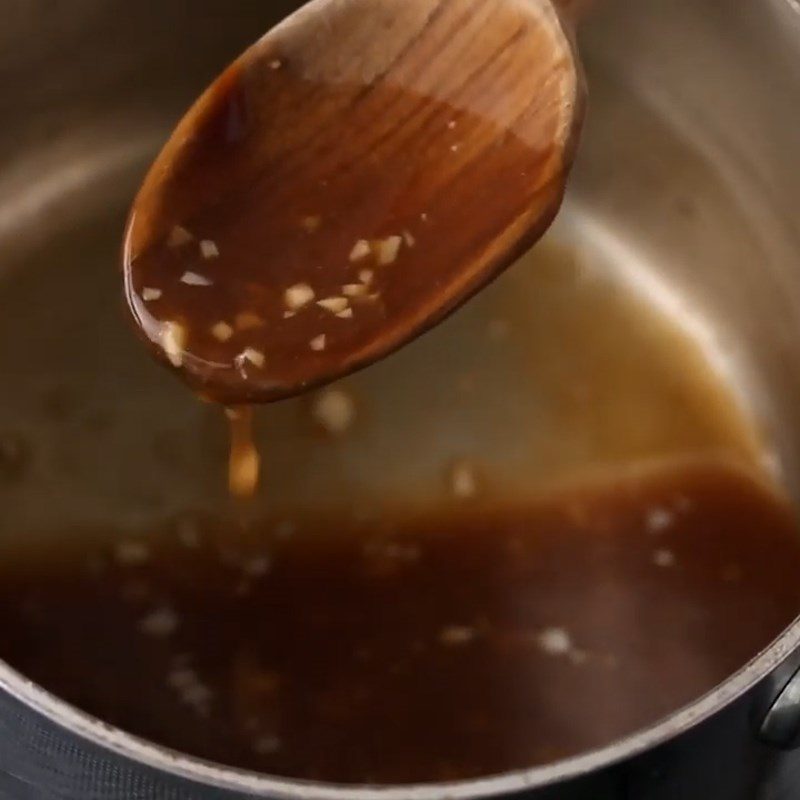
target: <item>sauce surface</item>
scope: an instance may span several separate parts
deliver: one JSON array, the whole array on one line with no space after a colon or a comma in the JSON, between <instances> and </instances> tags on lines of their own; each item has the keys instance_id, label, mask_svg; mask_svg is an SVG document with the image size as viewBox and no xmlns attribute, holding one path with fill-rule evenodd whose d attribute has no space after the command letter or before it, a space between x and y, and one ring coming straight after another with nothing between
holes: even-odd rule
<instances>
[{"instance_id":1,"label":"sauce surface","mask_svg":"<svg viewBox=\"0 0 800 800\"><path fill-rule=\"evenodd\" d=\"M0 657L70 702L129 731L204 758L285 776L349 782L402 782L473 777L538 764L608 743L701 696L766 646L800 610L800 535L787 505L745 472L722 461L705 460L611 473L590 483L574 484L517 505L414 517L386 516L359 522L348 516L288 525L266 520L245 532L212 521L108 539L79 537L44 557L0 564Z\"/></svg>"}]
</instances>

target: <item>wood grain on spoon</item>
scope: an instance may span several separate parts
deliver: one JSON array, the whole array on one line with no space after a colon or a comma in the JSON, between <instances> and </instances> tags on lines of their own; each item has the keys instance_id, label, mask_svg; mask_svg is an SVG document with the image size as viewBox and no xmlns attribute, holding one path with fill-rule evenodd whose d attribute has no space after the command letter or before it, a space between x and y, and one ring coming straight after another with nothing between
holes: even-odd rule
<instances>
[{"instance_id":1,"label":"wood grain on spoon","mask_svg":"<svg viewBox=\"0 0 800 800\"><path fill-rule=\"evenodd\" d=\"M159 359L176 368L194 389L226 405L272 401L334 379L386 355L444 317L533 244L548 227L560 205L582 115L583 82L571 38L548 0L315 0L274 29L236 60L190 109L152 167L135 202L126 232L124 263L127 300L135 322Z\"/></svg>"}]
</instances>

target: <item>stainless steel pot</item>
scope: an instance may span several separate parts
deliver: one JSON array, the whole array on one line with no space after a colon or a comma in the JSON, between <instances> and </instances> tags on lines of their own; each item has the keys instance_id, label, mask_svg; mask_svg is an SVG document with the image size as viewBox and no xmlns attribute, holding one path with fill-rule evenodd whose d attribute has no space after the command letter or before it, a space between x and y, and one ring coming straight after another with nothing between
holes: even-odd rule
<instances>
[{"instance_id":1,"label":"stainless steel pot","mask_svg":"<svg viewBox=\"0 0 800 800\"><path fill-rule=\"evenodd\" d=\"M230 58L294 5L287 0L126 3L115 0L6 0L0 49L0 308L10 295L27 304L24 329L0 322L1 419L14 418L38 436L61 471L42 469L33 492L20 491L5 505L0 551L16 545L5 531L82 510L82 519L135 525L144 503L179 506L196 498L198 485L215 497L214 480L189 450L168 498L156 497L158 475L143 474L138 432L186 402L179 386L168 386L117 326L115 257L122 214L143 168L183 108ZM793 0L605 0L581 34L593 94L590 121L562 225L563 235L587 242L664 302L707 346L767 440L771 468L800 501L800 292L800 168L800 9ZM791 677L799 664L800 622L751 663L703 699L650 728L596 752L533 770L458 785L376 789L303 784L225 769L160 749L79 713L0 663L0 798L44 799L269 797L338 800L426 800L520 794L562 798L790 798L794 763L774 748L793 746L800 735L800 681ZM79 380L98 427L110 427L104 408L125 421L94 451L89 445L76 457L65 438L28 415L34 395L58 378ZM203 419L187 411L169 433L190 440ZM127 456L113 471L106 468L108 448Z\"/></svg>"}]
</instances>

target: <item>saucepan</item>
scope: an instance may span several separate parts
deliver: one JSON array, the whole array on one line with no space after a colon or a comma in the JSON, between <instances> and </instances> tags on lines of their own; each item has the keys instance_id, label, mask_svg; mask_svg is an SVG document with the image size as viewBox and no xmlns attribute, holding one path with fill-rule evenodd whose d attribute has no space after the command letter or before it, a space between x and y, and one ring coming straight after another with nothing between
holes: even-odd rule
<instances>
[{"instance_id":1,"label":"saucepan","mask_svg":"<svg viewBox=\"0 0 800 800\"><path fill-rule=\"evenodd\" d=\"M132 530L153 516L225 504L223 435L204 409L149 362L125 327L119 308L118 248L125 211L144 170L184 108L235 54L297 5L289 1L209 0L126 3L121 0L7 0L0 38L0 446L0 554L10 560L18 550L50 547L49 535L67 536L72 528ZM748 432L733 437L792 500L800 503L800 132L800 9L794 0L601 0L578 32L591 90L590 116L564 210L551 236L634 284L683 326L734 396ZM593 750L526 770L461 782L379 787L293 781L210 763L128 734L68 704L9 665L0 663L0 797L15 800L291 798L306 800L428 800L506 796L570 798L787 798L796 796L792 749L800 740L800 625L797 621L709 692L638 731ZM290 433L305 401L266 411L276 469L270 503L332 502L345 491L424 497L417 478L469 438L507 469L508 480L567 471L580 462L630 456L641 444L609 409L593 421L595 450L576 445L580 438L551 430L554 418L536 398L503 391L504 369L464 382L479 394L481 411L465 414L423 394L436 372L470 364L457 344L484 301L481 297L442 329L364 376L364 388L391 392L396 413L409 420L421 405L430 410L424 429L389 425L378 455L358 450L305 458L316 439L307 436L300 451ZM497 416L544 429L536 458L523 454ZM84 669L90 673L102 654L86 652ZM650 391L669 406L668 385ZM537 317L537 299L529 297L526 314ZM675 429L654 447L669 448ZM157 432L156 459L148 439Z\"/></svg>"}]
</instances>

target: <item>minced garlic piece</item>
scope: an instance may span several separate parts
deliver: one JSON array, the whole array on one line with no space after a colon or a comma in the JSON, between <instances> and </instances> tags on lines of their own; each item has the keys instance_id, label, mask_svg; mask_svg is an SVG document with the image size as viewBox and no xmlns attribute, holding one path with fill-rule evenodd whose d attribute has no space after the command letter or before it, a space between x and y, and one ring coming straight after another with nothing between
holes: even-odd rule
<instances>
[{"instance_id":1,"label":"minced garlic piece","mask_svg":"<svg viewBox=\"0 0 800 800\"><path fill-rule=\"evenodd\" d=\"M187 334L186 328L179 323L171 321L161 323L160 334L160 343L171 364L176 368L181 366L183 362L183 355L186 342Z\"/></svg>"},{"instance_id":2,"label":"minced garlic piece","mask_svg":"<svg viewBox=\"0 0 800 800\"><path fill-rule=\"evenodd\" d=\"M318 352L325 350L326 346L326 335L322 334L310 340L309 345L311 350Z\"/></svg>"},{"instance_id":3,"label":"minced garlic piece","mask_svg":"<svg viewBox=\"0 0 800 800\"><path fill-rule=\"evenodd\" d=\"M362 283L357 284L347 284L342 286L342 294L348 297L360 297L367 293L368 289L366 285Z\"/></svg>"},{"instance_id":4,"label":"minced garlic piece","mask_svg":"<svg viewBox=\"0 0 800 800\"><path fill-rule=\"evenodd\" d=\"M267 555L257 556L246 561L243 565L243 572L247 575L255 578L262 577L270 572L272 564L268 556Z\"/></svg>"},{"instance_id":5,"label":"minced garlic piece","mask_svg":"<svg viewBox=\"0 0 800 800\"><path fill-rule=\"evenodd\" d=\"M213 285L213 281L197 273L190 271L186 271L180 279L182 283L192 286L200 286L205 287Z\"/></svg>"},{"instance_id":6,"label":"minced garlic piece","mask_svg":"<svg viewBox=\"0 0 800 800\"><path fill-rule=\"evenodd\" d=\"M214 698L214 692L202 682L196 672L190 668L177 666L168 674L167 683L176 693L179 700L194 711L199 717L209 717L211 703Z\"/></svg>"},{"instance_id":7,"label":"minced garlic piece","mask_svg":"<svg viewBox=\"0 0 800 800\"><path fill-rule=\"evenodd\" d=\"M347 308L340 312L336 313L336 317L343 319L350 319L354 317L354 313L352 308Z\"/></svg>"},{"instance_id":8,"label":"minced garlic piece","mask_svg":"<svg viewBox=\"0 0 800 800\"><path fill-rule=\"evenodd\" d=\"M302 220L302 225L307 232L312 233L316 231L320 226L322 221L320 216L307 216Z\"/></svg>"},{"instance_id":9,"label":"minced garlic piece","mask_svg":"<svg viewBox=\"0 0 800 800\"><path fill-rule=\"evenodd\" d=\"M221 342L226 342L231 339L234 333L234 329L228 323L221 321L211 327L211 332L214 337Z\"/></svg>"},{"instance_id":10,"label":"minced garlic piece","mask_svg":"<svg viewBox=\"0 0 800 800\"><path fill-rule=\"evenodd\" d=\"M142 291L141 296L143 301L147 302L157 300L161 298L163 293L161 289L145 287Z\"/></svg>"},{"instance_id":11,"label":"minced garlic piece","mask_svg":"<svg viewBox=\"0 0 800 800\"><path fill-rule=\"evenodd\" d=\"M179 225L175 225L171 230L167 241L168 247L179 247L190 242L194 239L193 235L186 229Z\"/></svg>"},{"instance_id":12,"label":"minced garlic piece","mask_svg":"<svg viewBox=\"0 0 800 800\"><path fill-rule=\"evenodd\" d=\"M315 299L315 291L307 284L301 283L293 286L287 289L284 294L284 301L289 310L296 311L302 308Z\"/></svg>"},{"instance_id":13,"label":"minced garlic piece","mask_svg":"<svg viewBox=\"0 0 800 800\"><path fill-rule=\"evenodd\" d=\"M377 260L379 264L384 266L393 263L398 257L403 241L402 236L391 236L377 242L376 247Z\"/></svg>"},{"instance_id":14,"label":"minced garlic piece","mask_svg":"<svg viewBox=\"0 0 800 800\"><path fill-rule=\"evenodd\" d=\"M235 316L235 327L240 331L245 331L255 329L263 326L265 323L264 319L258 315L252 312L241 312Z\"/></svg>"},{"instance_id":15,"label":"minced garlic piece","mask_svg":"<svg viewBox=\"0 0 800 800\"><path fill-rule=\"evenodd\" d=\"M478 490L478 480L473 466L467 462L460 461L452 466L450 473L450 487L453 495L460 499L468 499L476 495Z\"/></svg>"},{"instance_id":16,"label":"minced garlic piece","mask_svg":"<svg viewBox=\"0 0 800 800\"><path fill-rule=\"evenodd\" d=\"M199 245L202 257L206 259L210 259L219 257L220 253L218 246L213 240L202 240Z\"/></svg>"},{"instance_id":17,"label":"minced garlic piece","mask_svg":"<svg viewBox=\"0 0 800 800\"><path fill-rule=\"evenodd\" d=\"M648 532L655 533L659 533L668 529L674 523L674 516L669 510L662 508L654 508L648 511L646 518L646 528Z\"/></svg>"},{"instance_id":18,"label":"minced garlic piece","mask_svg":"<svg viewBox=\"0 0 800 800\"><path fill-rule=\"evenodd\" d=\"M466 626L454 625L444 628L440 633L440 642L445 645L450 646L456 646L465 645L471 642L476 638L477 632L474 628Z\"/></svg>"},{"instance_id":19,"label":"minced garlic piece","mask_svg":"<svg viewBox=\"0 0 800 800\"><path fill-rule=\"evenodd\" d=\"M243 361L247 361L259 368L263 367L266 361L264 353L252 347L247 347L242 352L239 357Z\"/></svg>"},{"instance_id":20,"label":"minced garlic piece","mask_svg":"<svg viewBox=\"0 0 800 800\"><path fill-rule=\"evenodd\" d=\"M370 285L374 278L374 272L369 269L364 269L360 271L358 276L360 281L366 285Z\"/></svg>"},{"instance_id":21,"label":"minced garlic piece","mask_svg":"<svg viewBox=\"0 0 800 800\"><path fill-rule=\"evenodd\" d=\"M499 318L490 321L487 326L487 332L490 339L496 342L502 342L509 338L511 331L511 325L507 320Z\"/></svg>"},{"instance_id":22,"label":"minced garlic piece","mask_svg":"<svg viewBox=\"0 0 800 800\"><path fill-rule=\"evenodd\" d=\"M125 541L118 544L115 549L115 557L118 563L128 566L139 566L147 562L151 556L148 547L143 543L135 541Z\"/></svg>"},{"instance_id":23,"label":"minced garlic piece","mask_svg":"<svg viewBox=\"0 0 800 800\"><path fill-rule=\"evenodd\" d=\"M409 248L413 248L416 244L416 240L414 236L413 236L411 232L406 230L403 234L404 241Z\"/></svg>"},{"instance_id":24,"label":"minced garlic piece","mask_svg":"<svg viewBox=\"0 0 800 800\"><path fill-rule=\"evenodd\" d=\"M367 240L362 239L356 242L350 254L350 261L354 262L362 260L371 254L371 246Z\"/></svg>"},{"instance_id":25,"label":"minced garlic piece","mask_svg":"<svg viewBox=\"0 0 800 800\"><path fill-rule=\"evenodd\" d=\"M276 59L270 62L270 68L273 70L277 70L281 68L282 66L282 62L280 59Z\"/></svg>"},{"instance_id":26,"label":"minced garlic piece","mask_svg":"<svg viewBox=\"0 0 800 800\"><path fill-rule=\"evenodd\" d=\"M565 655L572 650L572 640L568 632L562 628L549 628L544 630L538 635L537 640L540 647L546 654L556 656Z\"/></svg>"},{"instance_id":27,"label":"minced garlic piece","mask_svg":"<svg viewBox=\"0 0 800 800\"><path fill-rule=\"evenodd\" d=\"M339 314L349 307L349 300L345 297L331 297L318 301L317 300L317 305L335 314Z\"/></svg>"},{"instance_id":28,"label":"minced garlic piece","mask_svg":"<svg viewBox=\"0 0 800 800\"><path fill-rule=\"evenodd\" d=\"M658 549L653 554L653 563L657 566L667 568L675 566L677 561L674 553L667 549Z\"/></svg>"},{"instance_id":29,"label":"minced garlic piece","mask_svg":"<svg viewBox=\"0 0 800 800\"><path fill-rule=\"evenodd\" d=\"M167 606L155 610L141 620L139 627L142 632L148 635L161 638L170 636L177 628L179 624L179 618L173 609Z\"/></svg>"},{"instance_id":30,"label":"minced garlic piece","mask_svg":"<svg viewBox=\"0 0 800 800\"><path fill-rule=\"evenodd\" d=\"M276 753L282 749L282 741L278 736L272 735L265 735L257 738L252 744L252 748L254 752L260 755L268 755Z\"/></svg>"},{"instance_id":31,"label":"minced garlic piece","mask_svg":"<svg viewBox=\"0 0 800 800\"><path fill-rule=\"evenodd\" d=\"M352 426L356 417L356 407L351 395L339 388L328 388L319 393L314 400L312 408L313 417L329 434L337 436L345 434Z\"/></svg>"}]
</instances>

